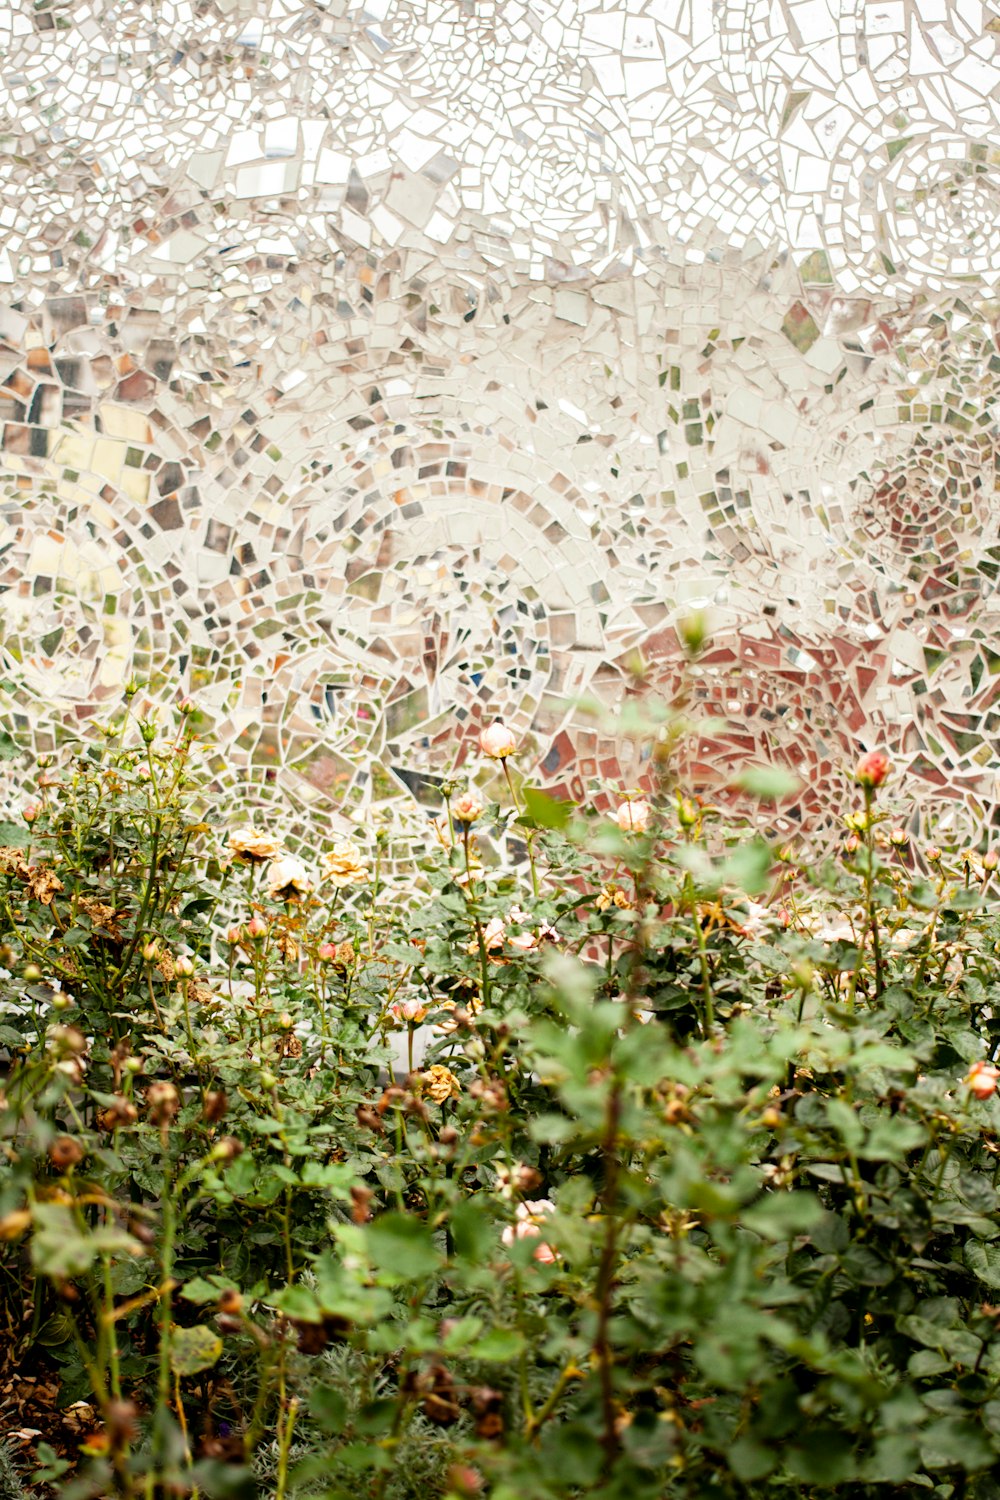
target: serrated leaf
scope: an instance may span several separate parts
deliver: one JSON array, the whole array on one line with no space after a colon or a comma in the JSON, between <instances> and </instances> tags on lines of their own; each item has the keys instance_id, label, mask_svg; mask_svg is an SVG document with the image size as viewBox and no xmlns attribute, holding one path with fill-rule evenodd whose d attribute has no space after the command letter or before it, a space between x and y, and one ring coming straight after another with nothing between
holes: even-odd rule
<instances>
[{"instance_id":1,"label":"serrated leaf","mask_svg":"<svg viewBox=\"0 0 1000 1500\"><path fill-rule=\"evenodd\" d=\"M495 1328L478 1341L468 1346L465 1352L469 1358L487 1361L508 1362L518 1356L524 1346L523 1336L513 1330Z\"/></svg>"},{"instance_id":2,"label":"serrated leaf","mask_svg":"<svg viewBox=\"0 0 1000 1500\"><path fill-rule=\"evenodd\" d=\"M366 1228L365 1235L367 1248L373 1262L380 1269L402 1279L413 1279L434 1273L441 1263L441 1254L435 1242L433 1233L427 1225L414 1217L401 1213L385 1213Z\"/></svg>"},{"instance_id":3,"label":"serrated leaf","mask_svg":"<svg viewBox=\"0 0 1000 1500\"><path fill-rule=\"evenodd\" d=\"M536 827L550 829L563 829L568 823L573 813L574 803L555 799L538 789L525 786L522 790L527 816Z\"/></svg>"}]
</instances>

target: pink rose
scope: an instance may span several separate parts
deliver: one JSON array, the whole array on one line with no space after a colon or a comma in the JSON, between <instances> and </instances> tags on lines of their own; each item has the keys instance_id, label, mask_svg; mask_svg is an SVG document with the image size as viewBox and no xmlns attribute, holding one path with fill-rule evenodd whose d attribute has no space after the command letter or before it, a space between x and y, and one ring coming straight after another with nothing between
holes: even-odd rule
<instances>
[{"instance_id":1,"label":"pink rose","mask_svg":"<svg viewBox=\"0 0 1000 1500\"><path fill-rule=\"evenodd\" d=\"M878 787L885 781L890 769L890 763L886 754L881 751L876 750L868 752L859 760L854 773L854 780L862 786L874 789Z\"/></svg>"},{"instance_id":2,"label":"pink rose","mask_svg":"<svg viewBox=\"0 0 1000 1500\"><path fill-rule=\"evenodd\" d=\"M996 1091L1000 1075L1000 1069L988 1062L980 1060L973 1063L970 1068L965 1080L967 1085L978 1099L984 1100L992 1096Z\"/></svg>"},{"instance_id":3,"label":"pink rose","mask_svg":"<svg viewBox=\"0 0 1000 1500\"><path fill-rule=\"evenodd\" d=\"M496 759L503 759L514 753L517 747L517 742L513 732L499 721L495 721L486 728L480 735L480 749L486 756Z\"/></svg>"},{"instance_id":4,"label":"pink rose","mask_svg":"<svg viewBox=\"0 0 1000 1500\"><path fill-rule=\"evenodd\" d=\"M496 951L502 948L506 935L506 929L502 918L494 917L489 920L483 934L484 944L488 952Z\"/></svg>"},{"instance_id":5,"label":"pink rose","mask_svg":"<svg viewBox=\"0 0 1000 1500\"><path fill-rule=\"evenodd\" d=\"M633 801L625 802L618 807L616 815L617 824L622 831L642 833L647 832L652 812L650 802L640 799Z\"/></svg>"},{"instance_id":6,"label":"pink rose","mask_svg":"<svg viewBox=\"0 0 1000 1500\"><path fill-rule=\"evenodd\" d=\"M551 1213L555 1211L555 1206L549 1199L529 1201L518 1205L516 1212L516 1224L506 1226L502 1234L502 1243L509 1247L519 1240L526 1239L540 1239L534 1249L532 1258L540 1263L551 1264L555 1262L557 1254L550 1245L541 1240L539 1224Z\"/></svg>"},{"instance_id":7,"label":"pink rose","mask_svg":"<svg viewBox=\"0 0 1000 1500\"><path fill-rule=\"evenodd\" d=\"M456 820L462 823L471 824L480 816L483 810L483 806L473 792L466 792L452 804L452 813Z\"/></svg>"}]
</instances>

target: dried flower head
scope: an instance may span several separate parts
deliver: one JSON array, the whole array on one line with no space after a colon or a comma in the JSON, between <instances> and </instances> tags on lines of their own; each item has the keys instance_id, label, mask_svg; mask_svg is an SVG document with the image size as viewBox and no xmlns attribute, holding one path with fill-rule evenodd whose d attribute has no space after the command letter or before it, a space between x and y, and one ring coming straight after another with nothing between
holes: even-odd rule
<instances>
[{"instance_id":1,"label":"dried flower head","mask_svg":"<svg viewBox=\"0 0 1000 1500\"><path fill-rule=\"evenodd\" d=\"M422 1074L420 1079L422 1091L435 1102L440 1104L453 1097L458 1097L460 1090L459 1080L448 1068L440 1064L434 1064Z\"/></svg>"},{"instance_id":2,"label":"dried flower head","mask_svg":"<svg viewBox=\"0 0 1000 1500\"><path fill-rule=\"evenodd\" d=\"M176 1116L180 1107L180 1097L177 1088L171 1083L164 1081L158 1081L151 1084L146 1092L146 1102L151 1122L163 1126Z\"/></svg>"}]
</instances>

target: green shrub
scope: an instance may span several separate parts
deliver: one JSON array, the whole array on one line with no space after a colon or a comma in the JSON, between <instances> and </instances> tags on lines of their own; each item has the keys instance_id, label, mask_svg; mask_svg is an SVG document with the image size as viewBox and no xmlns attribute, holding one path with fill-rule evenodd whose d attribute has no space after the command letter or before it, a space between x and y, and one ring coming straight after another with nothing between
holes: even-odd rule
<instances>
[{"instance_id":1,"label":"green shrub","mask_svg":"<svg viewBox=\"0 0 1000 1500\"><path fill-rule=\"evenodd\" d=\"M77 1453L39 1445L36 1480L66 1496L267 1495L344 1499L488 1495L497 1500L651 1496L1000 1495L1000 1239L996 1080L998 944L993 854L918 849L882 810L896 799L878 757L860 762L842 851L813 864L670 783L669 747L679 728L658 726L654 781L614 818L552 802L495 761L496 804L449 786L443 817L402 862L394 833L330 844L318 869L280 850L280 830L225 830L185 712L172 739L131 717L41 771L40 801L0 851L0 1044L9 1059L0 1108L0 1318L25 1367L59 1371L64 1404L89 1399L96 1416ZM531 859L513 872L486 859L491 826L520 836ZM788 789L773 771L752 768L736 780L767 803Z\"/></svg>"}]
</instances>

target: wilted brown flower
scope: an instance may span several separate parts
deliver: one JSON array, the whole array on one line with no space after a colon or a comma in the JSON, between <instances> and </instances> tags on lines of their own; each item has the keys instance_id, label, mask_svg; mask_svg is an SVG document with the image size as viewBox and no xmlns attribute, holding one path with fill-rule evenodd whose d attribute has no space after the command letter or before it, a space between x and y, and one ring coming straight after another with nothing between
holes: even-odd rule
<instances>
[{"instance_id":1,"label":"wilted brown flower","mask_svg":"<svg viewBox=\"0 0 1000 1500\"><path fill-rule=\"evenodd\" d=\"M420 1080L422 1091L435 1102L440 1104L452 1097L457 1097L460 1092L459 1082L455 1075L446 1067L440 1064L434 1064L423 1073Z\"/></svg>"},{"instance_id":2,"label":"wilted brown flower","mask_svg":"<svg viewBox=\"0 0 1000 1500\"><path fill-rule=\"evenodd\" d=\"M98 1113L97 1122L100 1129L107 1131L130 1126L136 1123L138 1119L138 1110L132 1101L121 1095L116 1095L112 1104Z\"/></svg>"},{"instance_id":3,"label":"wilted brown flower","mask_svg":"<svg viewBox=\"0 0 1000 1500\"><path fill-rule=\"evenodd\" d=\"M368 1222L371 1218L370 1203L373 1196L372 1190L364 1184L354 1184L350 1190L352 1209L351 1216L354 1223L360 1225Z\"/></svg>"},{"instance_id":4,"label":"wilted brown flower","mask_svg":"<svg viewBox=\"0 0 1000 1500\"><path fill-rule=\"evenodd\" d=\"M449 1370L443 1365L435 1363L419 1381L425 1392L422 1407L425 1416L437 1425L448 1426L457 1421L461 1414L456 1393L454 1380Z\"/></svg>"},{"instance_id":5,"label":"wilted brown flower","mask_svg":"<svg viewBox=\"0 0 1000 1500\"><path fill-rule=\"evenodd\" d=\"M206 1091L203 1106L203 1119L208 1123L218 1123L224 1118L228 1110L228 1099L226 1093L222 1090Z\"/></svg>"},{"instance_id":6,"label":"wilted brown flower","mask_svg":"<svg viewBox=\"0 0 1000 1500\"><path fill-rule=\"evenodd\" d=\"M177 1088L171 1083L164 1081L158 1081L151 1084L146 1092L146 1101L152 1123L163 1126L177 1115L180 1107L180 1098Z\"/></svg>"},{"instance_id":7,"label":"wilted brown flower","mask_svg":"<svg viewBox=\"0 0 1000 1500\"><path fill-rule=\"evenodd\" d=\"M94 927L105 932L117 943L121 943L123 939L121 921L128 913L121 912L93 897L84 895L79 897L77 904L89 917Z\"/></svg>"},{"instance_id":8,"label":"wilted brown flower","mask_svg":"<svg viewBox=\"0 0 1000 1500\"><path fill-rule=\"evenodd\" d=\"M63 1135L52 1141L48 1149L48 1155L51 1163L59 1172L66 1172L83 1160L85 1153L79 1142L71 1136Z\"/></svg>"}]
</instances>

